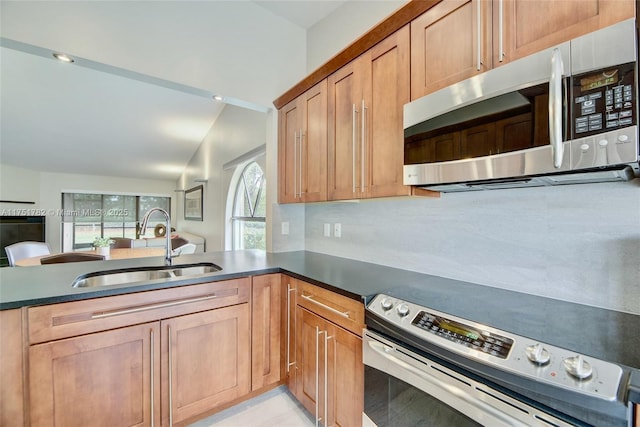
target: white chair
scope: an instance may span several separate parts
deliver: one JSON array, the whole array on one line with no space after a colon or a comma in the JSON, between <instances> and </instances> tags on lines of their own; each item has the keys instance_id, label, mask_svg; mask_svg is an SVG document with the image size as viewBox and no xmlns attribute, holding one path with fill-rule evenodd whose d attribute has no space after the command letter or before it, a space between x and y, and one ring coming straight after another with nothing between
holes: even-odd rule
<instances>
[{"instance_id":1,"label":"white chair","mask_svg":"<svg viewBox=\"0 0 640 427\"><path fill-rule=\"evenodd\" d=\"M5 251L7 255L8 261L10 266L15 266L16 261L27 258L51 254L48 244L43 242L26 241L24 242L19 242L5 247Z\"/></svg>"},{"instance_id":2,"label":"white chair","mask_svg":"<svg viewBox=\"0 0 640 427\"><path fill-rule=\"evenodd\" d=\"M187 243L183 245L174 249L173 252L173 256L177 256L185 254L194 254L196 250L196 245L192 243Z\"/></svg>"}]
</instances>

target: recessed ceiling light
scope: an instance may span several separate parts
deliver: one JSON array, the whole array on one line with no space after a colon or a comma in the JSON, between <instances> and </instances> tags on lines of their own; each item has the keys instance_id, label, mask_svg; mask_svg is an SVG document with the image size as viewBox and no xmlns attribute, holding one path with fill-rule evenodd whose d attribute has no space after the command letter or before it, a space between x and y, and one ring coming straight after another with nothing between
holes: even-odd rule
<instances>
[{"instance_id":1,"label":"recessed ceiling light","mask_svg":"<svg viewBox=\"0 0 640 427\"><path fill-rule=\"evenodd\" d=\"M53 56L57 59L63 62L69 63L73 63L74 61L74 59L70 56L65 54L59 53L53 53Z\"/></svg>"},{"instance_id":2,"label":"recessed ceiling light","mask_svg":"<svg viewBox=\"0 0 640 427\"><path fill-rule=\"evenodd\" d=\"M217 101L222 101L224 100L223 96L219 95L214 95L213 98L214 99Z\"/></svg>"}]
</instances>

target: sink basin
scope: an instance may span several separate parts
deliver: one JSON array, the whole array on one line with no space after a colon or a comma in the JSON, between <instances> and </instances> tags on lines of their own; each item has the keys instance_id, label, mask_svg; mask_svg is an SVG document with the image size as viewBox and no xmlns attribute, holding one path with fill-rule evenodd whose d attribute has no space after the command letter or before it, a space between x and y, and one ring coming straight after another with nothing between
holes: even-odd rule
<instances>
[{"instance_id":1,"label":"sink basin","mask_svg":"<svg viewBox=\"0 0 640 427\"><path fill-rule=\"evenodd\" d=\"M148 281L158 279L166 279L182 277L195 276L220 271L223 269L219 266L212 263L198 263L196 264L187 264L170 266L150 267L143 267L115 270L108 270L95 272L82 275L76 278L72 284L72 287L92 287L105 286Z\"/></svg>"}]
</instances>

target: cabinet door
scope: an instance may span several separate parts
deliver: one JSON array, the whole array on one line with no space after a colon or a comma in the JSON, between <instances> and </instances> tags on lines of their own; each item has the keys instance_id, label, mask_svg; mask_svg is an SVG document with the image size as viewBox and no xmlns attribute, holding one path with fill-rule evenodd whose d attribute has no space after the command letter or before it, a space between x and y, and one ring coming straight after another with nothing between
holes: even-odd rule
<instances>
[{"instance_id":1,"label":"cabinet door","mask_svg":"<svg viewBox=\"0 0 640 427\"><path fill-rule=\"evenodd\" d=\"M23 358L23 334L22 309L0 310L0 426L24 426L24 397Z\"/></svg>"},{"instance_id":2,"label":"cabinet door","mask_svg":"<svg viewBox=\"0 0 640 427\"><path fill-rule=\"evenodd\" d=\"M449 0L438 4L411 22L411 99L413 100L439 89L487 70L491 68L491 2L478 0ZM529 2L536 5L540 2Z\"/></svg>"},{"instance_id":3,"label":"cabinet door","mask_svg":"<svg viewBox=\"0 0 640 427\"><path fill-rule=\"evenodd\" d=\"M327 361L327 396L326 400L328 424L345 427L360 426L364 407L364 368L362 356L362 338L331 324L327 331L325 348L328 354Z\"/></svg>"},{"instance_id":4,"label":"cabinet door","mask_svg":"<svg viewBox=\"0 0 640 427\"><path fill-rule=\"evenodd\" d=\"M291 203L300 201L299 195L301 185L300 180L301 144L303 109L301 102L301 98L297 98L285 106L279 111L278 160L279 185L278 192L278 197L279 203Z\"/></svg>"},{"instance_id":5,"label":"cabinet door","mask_svg":"<svg viewBox=\"0 0 640 427\"><path fill-rule=\"evenodd\" d=\"M323 414L322 399L324 392L324 356L324 339L326 335L327 323L324 319L298 306L296 312L299 326L297 344L297 362L299 367L298 374L298 399L308 411L317 418Z\"/></svg>"},{"instance_id":6,"label":"cabinet door","mask_svg":"<svg viewBox=\"0 0 640 427\"><path fill-rule=\"evenodd\" d=\"M251 329L251 352L252 356L251 363L252 390L257 390L268 385L276 383L280 380L280 335L281 274L271 274L270 275L256 276L252 278L252 306Z\"/></svg>"},{"instance_id":7,"label":"cabinet door","mask_svg":"<svg viewBox=\"0 0 640 427\"><path fill-rule=\"evenodd\" d=\"M327 201L327 80L323 81L302 95L303 110L303 129L301 143L301 160L300 164L301 198L306 202Z\"/></svg>"},{"instance_id":8,"label":"cabinet door","mask_svg":"<svg viewBox=\"0 0 640 427\"><path fill-rule=\"evenodd\" d=\"M363 101L362 84L362 58L360 57L342 68L328 78L328 200L335 200L352 199L362 197L361 186L361 175L360 152L362 148L360 127Z\"/></svg>"},{"instance_id":9,"label":"cabinet door","mask_svg":"<svg viewBox=\"0 0 640 427\"><path fill-rule=\"evenodd\" d=\"M297 378L299 370L299 366L297 362L297 323L296 308L298 280L282 274L281 288L282 298L281 297L282 327L283 335L281 351L283 356L281 362L281 369L284 380L292 394L299 400L301 400L297 386Z\"/></svg>"},{"instance_id":10,"label":"cabinet door","mask_svg":"<svg viewBox=\"0 0 640 427\"><path fill-rule=\"evenodd\" d=\"M633 0L544 0L540 1L518 0L494 0L494 49L495 53L494 66L520 58L579 36L613 24L634 16L635 8ZM500 31L503 35L503 40L500 44ZM500 46L503 47L503 56L500 55Z\"/></svg>"},{"instance_id":11,"label":"cabinet door","mask_svg":"<svg viewBox=\"0 0 640 427\"><path fill-rule=\"evenodd\" d=\"M168 367L162 372L162 386L163 396L169 401L163 407L163 425L171 425L208 411L223 403L231 401L249 393L251 381L250 374L250 344L249 303L236 305L170 319L162 322L163 343L162 354L163 365Z\"/></svg>"},{"instance_id":12,"label":"cabinet door","mask_svg":"<svg viewBox=\"0 0 640 427\"><path fill-rule=\"evenodd\" d=\"M363 178L365 185L363 189L368 197L380 197L404 195L410 194L410 186L403 186L404 145L403 124L403 106L410 101L410 32L408 24L365 53L365 79L364 89L365 107L362 113L365 146L363 163Z\"/></svg>"},{"instance_id":13,"label":"cabinet door","mask_svg":"<svg viewBox=\"0 0 640 427\"><path fill-rule=\"evenodd\" d=\"M29 353L31 426L106 426L150 426L160 417L160 340L158 323L151 323L30 346Z\"/></svg>"}]
</instances>

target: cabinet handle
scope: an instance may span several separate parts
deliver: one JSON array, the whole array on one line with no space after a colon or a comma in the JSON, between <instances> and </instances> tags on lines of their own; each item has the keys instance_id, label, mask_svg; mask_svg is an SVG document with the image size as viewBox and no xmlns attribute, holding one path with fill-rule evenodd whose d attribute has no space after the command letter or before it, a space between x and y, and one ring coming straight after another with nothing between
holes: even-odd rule
<instances>
[{"instance_id":1,"label":"cabinet handle","mask_svg":"<svg viewBox=\"0 0 640 427\"><path fill-rule=\"evenodd\" d=\"M303 191L303 182L302 178L303 160L303 142L304 134L301 128L300 130L299 143L299 145L300 143L299 156L299 196L301 199L304 192Z\"/></svg>"},{"instance_id":2,"label":"cabinet handle","mask_svg":"<svg viewBox=\"0 0 640 427\"><path fill-rule=\"evenodd\" d=\"M216 298L215 294L205 296L162 303L147 305L145 305L127 309L101 312L94 313L91 315L91 319L98 319L134 313L156 309L169 307L184 304L203 301Z\"/></svg>"},{"instance_id":3,"label":"cabinet handle","mask_svg":"<svg viewBox=\"0 0 640 427\"><path fill-rule=\"evenodd\" d=\"M290 294L292 291L296 291L296 288L291 288L289 283L287 284L288 288L287 297L287 342L286 346L287 350L286 358L287 362L286 370L287 374L290 370L290 366L296 364L296 361L290 362L290 341L291 319L291 314L290 309L291 305L290 298L291 300Z\"/></svg>"},{"instance_id":4,"label":"cabinet handle","mask_svg":"<svg viewBox=\"0 0 640 427\"><path fill-rule=\"evenodd\" d=\"M173 410L172 387L172 376L173 372L172 357L172 336L171 329L170 325L167 325L168 341L168 363L169 367L168 372L168 384L169 394L168 398L169 400L168 404L169 412L169 426L171 427L173 424Z\"/></svg>"},{"instance_id":5,"label":"cabinet handle","mask_svg":"<svg viewBox=\"0 0 640 427\"><path fill-rule=\"evenodd\" d=\"M563 157L562 124L562 88L563 64L561 52L556 47L553 51L551 61L551 72L549 86L549 99L548 103L549 115L549 133L553 157L554 166L556 169L562 167Z\"/></svg>"},{"instance_id":6,"label":"cabinet handle","mask_svg":"<svg viewBox=\"0 0 640 427\"><path fill-rule=\"evenodd\" d=\"M316 341L315 364L315 372L316 376L315 383L315 423L316 427L318 427L320 418L319 420L318 414L319 410L319 336L326 332L320 331L318 326L316 326Z\"/></svg>"},{"instance_id":7,"label":"cabinet handle","mask_svg":"<svg viewBox=\"0 0 640 427\"><path fill-rule=\"evenodd\" d=\"M325 332L324 349L325 349L324 372L324 426L329 427L328 420L328 341L334 337L328 335L328 332Z\"/></svg>"},{"instance_id":8,"label":"cabinet handle","mask_svg":"<svg viewBox=\"0 0 640 427\"><path fill-rule=\"evenodd\" d=\"M481 0L476 0L477 10L477 17L476 21L477 27L477 71L481 71L481 39L482 35L481 26Z\"/></svg>"},{"instance_id":9,"label":"cabinet handle","mask_svg":"<svg viewBox=\"0 0 640 427\"><path fill-rule=\"evenodd\" d=\"M366 128L365 124L366 120L366 113L367 109L365 105L365 101L366 100L362 99L362 108L361 106L362 116L361 123L362 127L361 132L362 132L361 139L361 171L362 177L361 184L361 192L364 193L366 186L365 175L366 153L365 146L366 138L366 134L365 130Z\"/></svg>"},{"instance_id":10,"label":"cabinet handle","mask_svg":"<svg viewBox=\"0 0 640 427\"><path fill-rule=\"evenodd\" d=\"M297 198L297 172L298 168L297 164L298 158L298 138L297 131L294 131L294 174L293 172L294 178L294 199Z\"/></svg>"},{"instance_id":11,"label":"cabinet handle","mask_svg":"<svg viewBox=\"0 0 640 427\"><path fill-rule=\"evenodd\" d=\"M154 332L152 328L150 331L150 410L151 414L150 421L150 426L154 427L154 393L155 395L154 386Z\"/></svg>"},{"instance_id":12,"label":"cabinet handle","mask_svg":"<svg viewBox=\"0 0 640 427\"><path fill-rule=\"evenodd\" d=\"M499 62L503 62L504 58L503 36L503 0L499 0L499 55Z\"/></svg>"},{"instance_id":13,"label":"cabinet handle","mask_svg":"<svg viewBox=\"0 0 640 427\"><path fill-rule=\"evenodd\" d=\"M352 192L355 193L356 191L356 131L356 118L357 112L356 105L354 102L352 109Z\"/></svg>"},{"instance_id":14,"label":"cabinet handle","mask_svg":"<svg viewBox=\"0 0 640 427\"><path fill-rule=\"evenodd\" d=\"M314 297L302 294L301 297L320 306L346 318L350 318L349 313L349 311L342 312L334 308L320 302L312 298Z\"/></svg>"}]
</instances>

